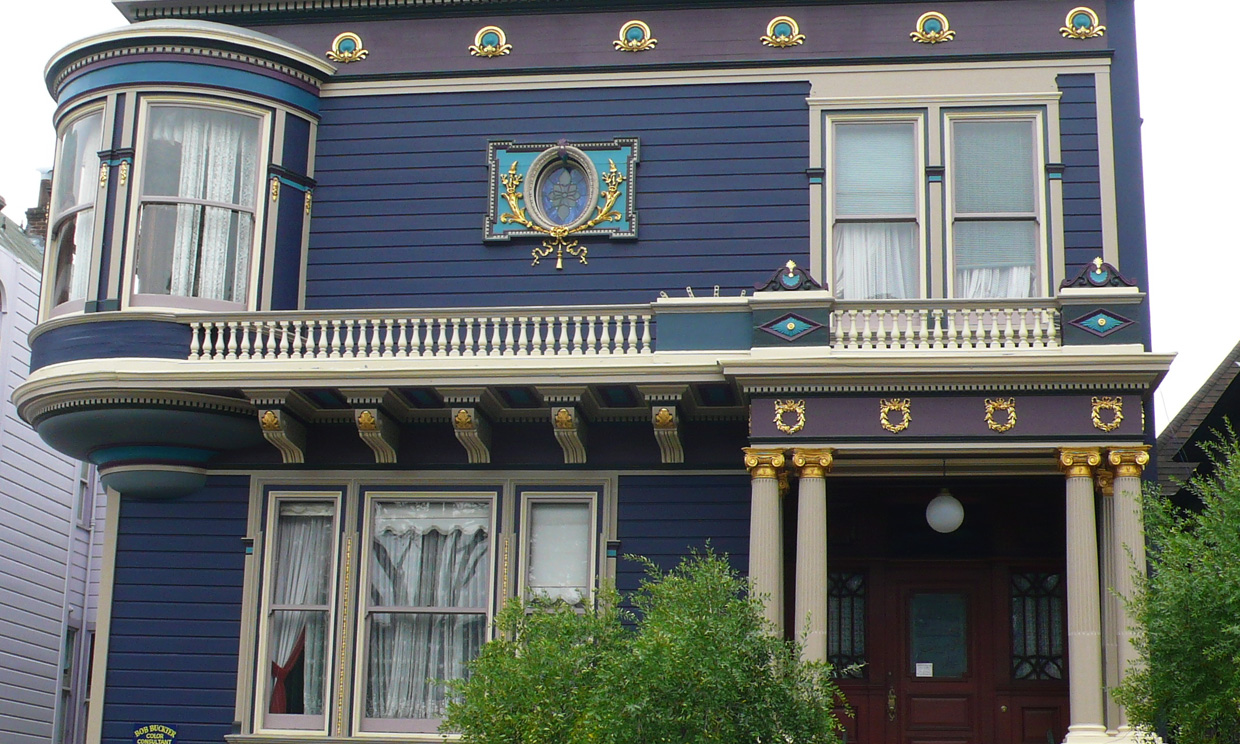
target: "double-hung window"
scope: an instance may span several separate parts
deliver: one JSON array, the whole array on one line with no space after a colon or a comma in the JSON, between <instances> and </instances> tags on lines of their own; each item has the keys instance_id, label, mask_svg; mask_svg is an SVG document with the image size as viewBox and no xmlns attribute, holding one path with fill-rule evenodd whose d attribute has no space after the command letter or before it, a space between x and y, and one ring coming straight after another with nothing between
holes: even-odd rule
<instances>
[{"instance_id":1,"label":"double-hung window","mask_svg":"<svg viewBox=\"0 0 1240 744\"><path fill-rule=\"evenodd\" d=\"M264 153L261 134L265 129L265 117L258 112L154 101L145 108L145 135L138 155L141 173L138 213L137 248L132 271L131 304L182 305L204 308L224 304L245 304L249 297Z\"/></svg>"},{"instance_id":2,"label":"double-hung window","mask_svg":"<svg viewBox=\"0 0 1240 744\"><path fill-rule=\"evenodd\" d=\"M55 263L52 270L51 306L56 307L71 303L67 308L80 310L87 293L91 270L94 242L95 203L100 181L100 167L99 152L102 147L103 110L97 109L72 120L64 129L59 146L59 155L54 172L55 186L53 191L50 242Z\"/></svg>"},{"instance_id":3,"label":"double-hung window","mask_svg":"<svg viewBox=\"0 0 1240 744\"><path fill-rule=\"evenodd\" d=\"M599 564L601 489L525 488L513 486L467 490L359 486L335 491L269 492L256 687L255 731L421 738L436 734L447 704L444 680L461 679L491 633L491 619L497 607L514 596L546 596L582 607L593 596Z\"/></svg>"},{"instance_id":4,"label":"double-hung window","mask_svg":"<svg viewBox=\"0 0 1240 744\"><path fill-rule=\"evenodd\" d=\"M834 120L830 127L831 172L831 261L835 296L848 300L917 298L921 295L921 242L919 234L920 194L919 121L870 121Z\"/></svg>"},{"instance_id":5,"label":"double-hung window","mask_svg":"<svg viewBox=\"0 0 1240 744\"><path fill-rule=\"evenodd\" d=\"M1039 221L1040 201L1038 187L1039 150L1035 136L1035 119L1026 116L1009 118L978 118L954 117L950 119L951 246L953 296L961 298L1031 297L1039 294L1039 255L1042 242Z\"/></svg>"}]
</instances>

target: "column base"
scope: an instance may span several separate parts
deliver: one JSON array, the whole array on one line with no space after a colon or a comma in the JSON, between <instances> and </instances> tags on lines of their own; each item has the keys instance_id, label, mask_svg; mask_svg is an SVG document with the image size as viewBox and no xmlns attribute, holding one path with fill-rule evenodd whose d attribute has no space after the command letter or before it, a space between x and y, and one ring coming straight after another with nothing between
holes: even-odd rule
<instances>
[{"instance_id":1,"label":"column base","mask_svg":"<svg viewBox=\"0 0 1240 744\"><path fill-rule=\"evenodd\" d=\"M1115 740L1107 734L1105 727L1101 725L1079 724L1070 726L1062 744L1114 744Z\"/></svg>"}]
</instances>

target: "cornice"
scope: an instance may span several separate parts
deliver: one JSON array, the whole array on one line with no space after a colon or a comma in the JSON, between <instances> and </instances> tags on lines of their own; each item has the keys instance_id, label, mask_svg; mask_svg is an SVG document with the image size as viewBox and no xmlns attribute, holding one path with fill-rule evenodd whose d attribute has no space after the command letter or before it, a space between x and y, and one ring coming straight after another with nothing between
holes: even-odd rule
<instances>
[{"instance_id":1,"label":"cornice","mask_svg":"<svg viewBox=\"0 0 1240 744\"><path fill-rule=\"evenodd\" d=\"M18 411L22 418L33 425L46 416L55 412L73 409L120 406L186 408L248 416L255 415L255 406L249 402L221 396L172 390L133 389L123 390L64 392L54 393L18 405Z\"/></svg>"}]
</instances>

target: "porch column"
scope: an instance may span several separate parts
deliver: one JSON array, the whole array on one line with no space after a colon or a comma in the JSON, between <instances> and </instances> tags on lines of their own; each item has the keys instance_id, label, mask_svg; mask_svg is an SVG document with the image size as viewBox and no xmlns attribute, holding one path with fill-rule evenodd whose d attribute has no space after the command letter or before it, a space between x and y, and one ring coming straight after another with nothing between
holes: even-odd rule
<instances>
[{"instance_id":1,"label":"porch column","mask_svg":"<svg viewBox=\"0 0 1240 744\"><path fill-rule=\"evenodd\" d=\"M1133 565L1144 574L1146 564L1141 495L1141 476L1150 459L1147 445L1109 449L1107 455L1108 464L1114 473L1112 506L1113 510L1114 534L1109 548L1115 575L1114 589L1123 600L1131 598L1135 590ZM1123 681L1139 658L1132 641L1132 626L1134 622L1122 599L1116 598L1116 639L1119 681ZM1125 710L1121 707L1118 712L1117 729L1121 737L1128 737L1131 731Z\"/></svg>"},{"instance_id":2,"label":"porch column","mask_svg":"<svg viewBox=\"0 0 1240 744\"><path fill-rule=\"evenodd\" d=\"M815 661L826 661L828 649L827 637L828 621L827 507L825 474L830 471L833 461L834 449L798 449L793 450L792 463L799 473L797 528L795 608L794 620L796 625L792 630L796 636L807 633L803 650L803 659Z\"/></svg>"},{"instance_id":3,"label":"porch column","mask_svg":"<svg viewBox=\"0 0 1240 744\"><path fill-rule=\"evenodd\" d=\"M1103 467L1096 472L1096 481L1100 502L1098 513L1099 523L1099 537L1102 626L1104 671L1104 691L1105 720L1108 734L1115 734L1119 718L1119 709L1112 692L1118 684L1119 676L1118 652L1116 643L1119 603L1112 590L1116 585L1116 566L1111 548L1114 542L1113 473L1109 468Z\"/></svg>"},{"instance_id":4,"label":"porch column","mask_svg":"<svg viewBox=\"0 0 1240 744\"><path fill-rule=\"evenodd\" d=\"M1069 744L1107 741L1104 715L1099 572L1093 477L1094 469L1102 462L1099 449L1065 449L1059 450L1059 464L1066 476L1066 507L1068 646L1070 698L1070 723L1065 741Z\"/></svg>"},{"instance_id":5,"label":"porch column","mask_svg":"<svg viewBox=\"0 0 1240 744\"><path fill-rule=\"evenodd\" d=\"M751 476L751 504L749 558L749 576L756 593L764 597L766 619L781 633L783 629L783 569L780 476L786 457L781 449L744 448L745 464Z\"/></svg>"}]
</instances>

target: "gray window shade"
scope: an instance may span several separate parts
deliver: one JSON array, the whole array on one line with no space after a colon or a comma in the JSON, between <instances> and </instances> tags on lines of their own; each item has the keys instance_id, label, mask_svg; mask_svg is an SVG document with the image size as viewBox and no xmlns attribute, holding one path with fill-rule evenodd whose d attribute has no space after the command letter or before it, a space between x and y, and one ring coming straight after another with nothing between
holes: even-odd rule
<instances>
[{"instance_id":1,"label":"gray window shade","mask_svg":"<svg viewBox=\"0 0 1240 744\"><path fill-rule=\"evenodd\" d=\"M1032 213L1035 208L1035 181L1033 169L1033 127L1030 121L987 122L983 121L974 122L958 121L953 124L954 148L953 164L955 200L955 212L960 213Z\"/></svg>"},{"instance_id":2,"label":"gray window shade","mask_svg":"<svg viewBox=\"0 0 1240 744\"><path fill-rule=\"evenodd\" d=\"M835 214L839 216L860 215L914 215L916 210L915 194L917 170L915 157L914 126L910 123L886 124L837 124L834 128L834 163Z\"/></svg>"},{"instance_id":3,"label":"gray window shade","mask_svg":"<svg viewBox=\"0 0 1240 744\"><path fill-rule=\"evenodd\" d=\"M959 221L954 224L954 256L956 269L1002 268L1018 266L1033 266L1036 262L1036 223L1031 220L1016 221Z\"/></svg>"}]
</instances>

